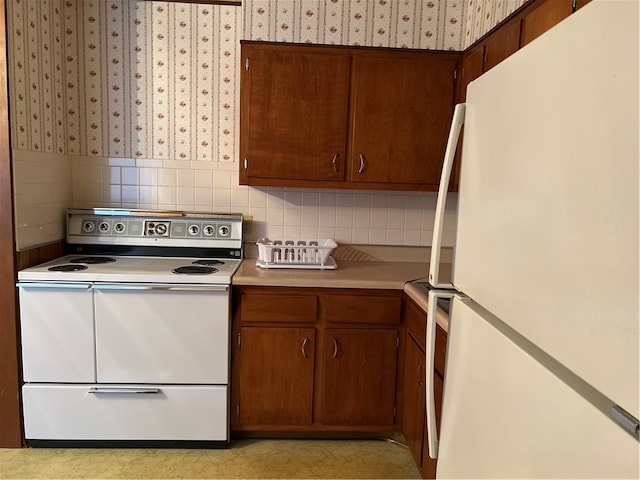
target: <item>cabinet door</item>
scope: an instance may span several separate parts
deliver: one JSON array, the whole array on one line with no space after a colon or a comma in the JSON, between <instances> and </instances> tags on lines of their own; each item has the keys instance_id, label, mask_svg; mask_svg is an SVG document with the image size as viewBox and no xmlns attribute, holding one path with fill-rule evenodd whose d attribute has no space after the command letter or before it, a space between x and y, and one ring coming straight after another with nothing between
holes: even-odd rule
<instances>
[{"instance_id":1,"label":"cabinet door","mask_svg":"<svg viewBox=\"0 0 640 480\"><path fill-rule=\"evenodd\" d=\"M483 67L483 72L485 72L504 60L519 49L520 39L520 22L507 22L488 37L485 43L485 47Z\"/></svg>"},{"instance_id":2,"label":"cabinet door","mask_svg":"<svg viewBox=\"0 0 640 480\"><path fill-rule=\"evenodd\" d=\"M402 56L397 54L390 58L374 56L356 56L353 60L351 98L351 115L349 156L351 163L350 182L390 183L412 185L421 184L427 189L438 185L453 108L456 60L422 56Z\"/></svg>"},{"instance_id":3,"label":"cabinet door","mask_svg":"<svg viewBox=\"0 0 640 480\"><path fill-rule=\"evenodd\" d=\"M522 19L521 42L521 48L573 13L573 0L546 0Z\"/></svg>"},{"instance_id":4,"label":"cabinet door","mask_svg":"<svg viewBox=\"0 0 640 480\"><path fill-rule=\"evenodd\" d=\"M425 353L409 335L407 336L405 364L404 395L402 427L402 431L410 450L417 465L421 466L422 462L425 425Z\"/></svg>"},{"instance_id":5,"label":"cabinet door","mask_svg":"<svg viewBox=\"0 0 640 480\"><path fill-rule=\"evenodd\" d=\"M338 425L388 425L394 423L395 390L397 347L397 330L377 329L338 329L330 328L325 330L323 357L322 423Z\"/></svg>"},{"instance_id":6,"label":"cabinet door","mask_svg":"<svg viewBox=\"0 0 640 480\"><path fill-rule=\"evenodd\" d=\"M337 181L344 181L345 151L347 126L348 88L350 62L348 56L301 47L246 45L242 46L243 69L241 75L241 157L240 184L254 184L253 179L275 179Z\"/></svg>"},{"instance_id":7,"label":"cabinet door","mask_svg":"<svg viewBox=\"0 0 640 480\"><path fill-rule=\"evenodd\" d=\"M315 328L242 327L239 351L239 402L236 413L239 417L239 425L300 425L312 423L312 410L315 346Z\"/></svg>"},{"instance_id":8,"label":"cabinet door","mask_svg":"<svg viewBox=\"0 0 640 480\"><path fill-rule=\"evenodd\" d=\"M483 73L485 44L480 44L475 47L465 54L462 63L462 76L461 80L462 84L462 101L466 100L466 89L469 83L479 77Z\"/></svg>"}]
</instances>

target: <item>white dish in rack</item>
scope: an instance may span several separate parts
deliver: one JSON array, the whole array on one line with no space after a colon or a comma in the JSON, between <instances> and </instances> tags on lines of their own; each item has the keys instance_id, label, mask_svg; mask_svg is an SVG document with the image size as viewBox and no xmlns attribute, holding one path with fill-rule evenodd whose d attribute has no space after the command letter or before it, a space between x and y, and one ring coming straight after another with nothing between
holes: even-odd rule
<instances>
[{"instance_id":1,"label":"white dish in rack","mask_svg":"<svg viewBox=\"0 0 640 480\"><path fill-rule=\"evenodd\" d=\"M337 246L336 242L330 239L274 239L262 238L257 241L258 253L258 259L255 265L265 268L296 268L319 269L336 269L337 265L334 259L329 255Z\"/></svg>"}]
</instances>

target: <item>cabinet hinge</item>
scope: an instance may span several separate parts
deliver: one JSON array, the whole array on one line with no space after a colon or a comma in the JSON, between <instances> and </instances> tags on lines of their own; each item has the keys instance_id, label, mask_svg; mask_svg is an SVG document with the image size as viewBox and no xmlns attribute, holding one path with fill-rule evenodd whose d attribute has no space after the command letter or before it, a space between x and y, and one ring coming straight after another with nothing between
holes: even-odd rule
<instances>
[{"instance_id":1,"label":"cabinet hinge","mask_svg":"<svg viewBox=\"0 0 640 480\"><path fill-rule=\"evenodd\" d=\"M243 164L245 171L248 170L248 158L246 157L245 156Z\"/></svg>"},{"instance_id":2,"label":"cabinet hinge","mask_svg":"<svg viewBox=\"0 0 640 480\"><path fill-rule=\"evenodd\" d=\"M248 56L245 60L245 70L249 70L250 68L250 59Z\"/></svg>"},{"instance_id":3,"label":"cabinet hinge","mask_svg":"<svg viewBox=\"0 0 640 480\"><path fill-rule=\"evenodd\" d=\"M237 345L240 346L241 344L241 333L238 333L237 341Z\"/></svg>"},{"instance_id":4,"label":"cabinet hinge","mask_svg":"<svg viewBox=\"0 0 640 480\"><path fill-rule=\"evenodd\" d=\"M397 408L398 407L394 406L393 411L393 418L395 419L397 415Z\"/></svg>"}]
</instances>

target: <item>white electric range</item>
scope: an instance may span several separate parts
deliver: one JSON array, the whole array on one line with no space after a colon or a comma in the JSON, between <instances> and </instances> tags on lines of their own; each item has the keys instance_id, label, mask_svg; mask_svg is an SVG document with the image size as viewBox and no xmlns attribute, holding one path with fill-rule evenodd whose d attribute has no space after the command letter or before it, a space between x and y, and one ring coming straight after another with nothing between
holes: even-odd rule
<instances>
[{"instance_id":1,"label":"white electric range","mask_svg":"<svg viewBox=\"0 0 640 480\"><path fill-rule=\"evenodd\" d=\"M21 337L24 384L22 390L25 436L30 446L92 446L99 445L224 447L229 442L229 347L231 278L242 260L242 214L212 214L111 209L68 210L67 215L67 256L18 272L21 321Z\"/></svg>"}]
</instances>

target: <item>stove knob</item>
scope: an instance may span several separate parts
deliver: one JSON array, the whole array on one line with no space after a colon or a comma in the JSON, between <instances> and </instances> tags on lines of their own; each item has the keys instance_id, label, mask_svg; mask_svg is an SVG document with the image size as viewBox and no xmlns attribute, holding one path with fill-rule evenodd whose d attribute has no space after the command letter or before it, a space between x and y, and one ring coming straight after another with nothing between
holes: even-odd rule
<instances>
[{"instance_id":1,"label":"stove knob","mask_svg":"<svg viewBox=\"0 0 640 480\"><path fill-rule=\"evenodd\" d=\"M165 235L167 231L167 225L163 223L158 223L155 228L155 233L158 235Z\"/></svg>"},{"instance_id":2,"label":"stove knob","mask_svg":"<svg viewBox=\"0 0 640 480\"><path fill-rule=\"evenodd\" d=\"M82 230L86 233L92 233L95 229L95 223L91 221L85 221L82 226Z\"/></svg>"},{"instance_id":3,"label":"stove knob","mask_svg":"<svg viewBox=\"0 0 640 480\"><path fill-rule=\"evenodd\" d=\"M125 228L125 224L123 222L119 222L114 225L114 230L118 233L120 233L124 232Z\"/></svg>"},{"instance_id":4,"label":"stove knob","mask_svg":"<svg viewBox=\"0 0 640 480\"><path fill-rule=\"evenodd\" d=\"M221 225L218 230L219 236L224 237L225 237L229 236L230 232L230 227L226 225Z\"/></svg>"},{"instance_id":5,"label":"stove knob","mask_svg":"<svg viewBox=\"0 0 640 480\"><path fill-rule=\"evenodd\" d=\"M198 235L200 231L200 227L198 225L194 224L190 225L189 224L188 231L189 235L196 236Z\"/></svg>"},{"instance_id":6,"label":"stove knob","mask_svg":"<svg viewBox=\"0 0 640 480\"><path fill-rule=\"evenodd\" d=\"M104 233L108 232L110 229L110 224L107 222L101 222L99 226L99 230Z\"/></svg>"},{"instance_id":7,"label":"stove knob","mask_svg":"<svg viewBox=\"0 0 640 480\"><path fill-rule=\"evenodd\" d=\"M205 236L213 236L215 233L215 227L212 225L205 225L203 229L203 232Z\"/></svg>"}]
</instances>

